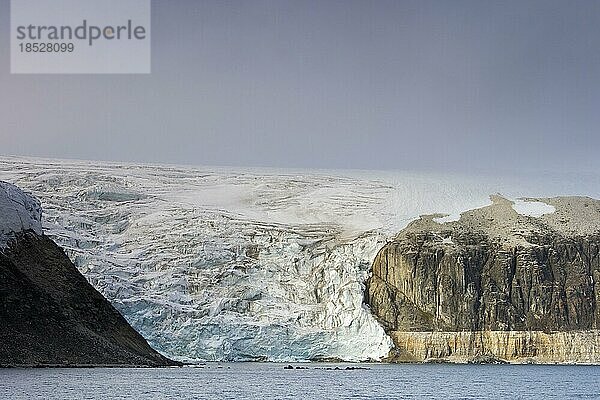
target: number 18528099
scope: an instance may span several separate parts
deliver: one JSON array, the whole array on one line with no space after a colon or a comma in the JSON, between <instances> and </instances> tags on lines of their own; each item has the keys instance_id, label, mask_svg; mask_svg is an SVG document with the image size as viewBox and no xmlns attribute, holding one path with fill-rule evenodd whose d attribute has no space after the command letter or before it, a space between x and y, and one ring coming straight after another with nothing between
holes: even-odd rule
<instances>
[{"instance_id":1,"label":"number 18528099","mask_svg":"<svg viewBox=\"0 0 600 400\"><path fill-rule=\"evenodd\" d=\"M34 53L63 53L68 52L70 53L74 51L75 47L73 43L19 43L19 48L21 52Z\"/></svg>"}]
</instances>

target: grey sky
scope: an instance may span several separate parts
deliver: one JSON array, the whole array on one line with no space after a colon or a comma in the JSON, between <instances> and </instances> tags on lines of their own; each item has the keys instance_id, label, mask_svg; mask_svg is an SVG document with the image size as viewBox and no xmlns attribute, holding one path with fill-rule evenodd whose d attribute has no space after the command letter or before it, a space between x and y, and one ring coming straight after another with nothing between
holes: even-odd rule
<instances>
[{"instance_id":1,"label":"grey sky","mask_svg":"<svg viewBox=\"0 0 600 400\"><path fill-rule=\"evenodd\" d=\"M107 160L162 162L185 164L330 168L393 169L423 169L469 171L500 169L594 171L600 168L600 1L282 1L153 1L152 75L9 75L9 0L0 0L0 24L3 38L0 43L0 154Z\"/></svg>"}]
</instances>

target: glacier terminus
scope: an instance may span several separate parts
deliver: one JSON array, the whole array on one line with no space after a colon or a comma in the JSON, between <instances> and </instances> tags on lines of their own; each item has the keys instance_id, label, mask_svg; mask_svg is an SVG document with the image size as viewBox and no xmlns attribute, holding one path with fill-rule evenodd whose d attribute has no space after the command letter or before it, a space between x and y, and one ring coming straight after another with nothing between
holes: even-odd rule
<instances>
[{"instance_id":1,"label":"glacier terminus","mask_svg":"<svg viewBox=\"0 0 600 400\"><path fill-rule=\"evenodd\" d=\"M581 193L598 197L588 189L600 187L597 176L574 179L536 178L491 178L404 172L289 170L172 166L4 157L0 159L0 179L16 184L42 200L44 231L61 246L82 273L154 347L171 358L186 361L229 361L378 360L386 356L393 344L364 303L364 285L377 252L411 221L423 214L444 213L450 221L462 211L490 204L489 195L500 192L510 198Z\"/></svg>"}]
</instances>

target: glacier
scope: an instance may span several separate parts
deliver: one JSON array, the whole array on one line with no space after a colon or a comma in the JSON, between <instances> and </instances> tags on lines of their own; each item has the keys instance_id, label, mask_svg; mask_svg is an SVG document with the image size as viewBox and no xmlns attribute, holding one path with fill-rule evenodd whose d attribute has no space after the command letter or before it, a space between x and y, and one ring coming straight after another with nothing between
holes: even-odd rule
<instances>
[{"instance_id":1,"label":"glacier","mask_svg":"<svg viewBox=\"0 0 600 400\"><path fill-rule=\"evenodd\" d=\"M599 196L600 178L593 174L576 177L491 177L425 173L358 171L282 170L259 168L224 168L40 159L21 157L0 157L0 178L33 193L42 203L44 232L62 246L80 271L156 349L168 356L185 361L289 361L338 359L350 361L378 360L386 356L393 343L363 303L364 284L375 255L384 244L418 215L440 213L450 216L490 204L489 194L499 192L511 198L577 194Z\"/></svg>"},{"instance_id":2,"label":"glacier","mask_svg":"<svg viewBox=\"0 0 600 400\"><path fill-rule=\"evenodd\" d=\"M28 194L23 192L16 186L7 182L0 182L0 250L5 249L9 241L15 237L15 234L28 230L32 230L38 234L42 234L41 215L41 204L37 199Z\"/></svg>"}]
</instances>

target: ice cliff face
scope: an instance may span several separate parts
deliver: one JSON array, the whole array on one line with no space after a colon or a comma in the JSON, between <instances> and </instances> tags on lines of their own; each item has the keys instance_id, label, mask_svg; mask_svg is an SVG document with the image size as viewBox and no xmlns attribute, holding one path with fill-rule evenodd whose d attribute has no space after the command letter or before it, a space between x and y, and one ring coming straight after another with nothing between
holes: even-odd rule
<instances>
[{"instance_id":1,"label":"ice cliff face","mask_svg":"<svg viewBox=\"0 0 600 400\"><path fill-rule=\"evenodd\" d=\"M21 190L12 184L5 182L0 182L0 249L6 247L7 243L16 234L28 230L32 230L38 234L42 234L41 217L41 207L40 203L37 199Z\"/></svg>"},{"instance_id":2,"label":"ice cliff face","mask_svg":"<svg viewBox=\"0 0 600 400\"><path fill-rule=\"evenodd\" d=\"M386 356L393 343L363 303L364 285L377 251L410 221L424 213L444 212L455 215L464 210L489 204L488 194L501 191L510 196L581 191L562 183L480 179L450 176L360 172L247 170L111 164L8 158L0 159L0 179L11 181L40 197L45 210L44 225L45 232L62 246L87 279L124 314L130 323L156 348L170 356L182 359L222 360L293 360L339 358L347 360L377 359ZM577 181L585 188L600 186L596 177Z\"/></svg>"},{"instance_id":3,"label":"ice cliff face","mask_svg":"<svg viewBox=\"0 0 600 400\"><path fill-rule=\"evenodd\" d=\"M341 182L342 190L331 186L341 185L332 178L264 177L253 174L209 173L166 168L112 168L106 169L54 166L30 167L20 171L20 183L42 196L46 207L45 231L64 248L87 279L108 298L152 344L169 355L182 359L219 360L298 360L328 358L355 360L377 359L387 354L391 341L363 304L364 282L373 257L386 238L380 233L361 229L360 220L355 226L334 221L332 208L318 198L310 198L311 193L330 191L335 203L352 205L358 203L350 197L363 194L352 189L352 181ZM371 184L369 196L376 196L381 189ZM346 215L338 214L339 218L354 219L350 209ZM308 203L298 208L298 202Z\"/></svg>"}]
</instances>

